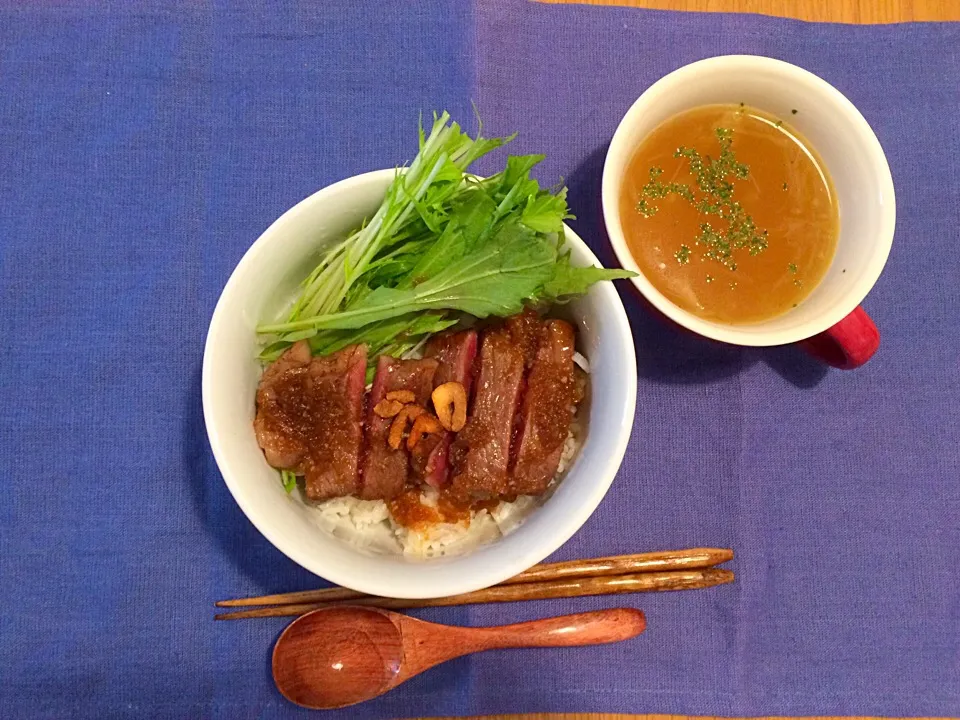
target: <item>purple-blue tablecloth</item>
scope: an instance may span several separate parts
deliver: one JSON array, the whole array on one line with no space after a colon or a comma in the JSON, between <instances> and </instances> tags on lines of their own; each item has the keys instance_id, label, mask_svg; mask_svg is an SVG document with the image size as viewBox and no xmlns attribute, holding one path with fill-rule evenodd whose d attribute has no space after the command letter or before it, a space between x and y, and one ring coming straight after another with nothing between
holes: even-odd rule
<instances>
[{"instance_id":1,"label":"purple-blue tablecloth","mask_svg":"<svg viewBox=\"0 0 960 720\"><path fill-rule=\"evenodd\" d=\"M960 715L960 138L960 25L838 26L747 16L684 14L485 0L474 3L136 1L0 1L0 718L271 718L308 716L281 699L269 679L268 656L284 620L214 624L211 604L218 598L312 587L319 582L271 547L243 517L223 484L206 443L200 401L200 363L206 326L218 294L245 248L284 210L325 183L410 158L418 112L446 108L469 125L474 100L490 133L520 132L513 151L546 152L542 181L567 180L579 233L610 261L597 210L603 151L623 111L652 81L678 66L706 56L735 52L769 55L800 64L836 85L864 112L887 152L899 198L897 235L886 271L865 305L883 331L883 346L869 366L852 373L825 371L790 348L758 351L716 346L684 336L646 313L629 290L623 292L637 339L640 378L635 429L624 465L604 503L557 558L708 545L735 547L737 584L704 591L422 611L430 620L479 625L628 603L646 610L650 629L637 641L580 650L495 652L453 662L412 681L390 696L339 715L346 718L540 711L603 711L754 715L781 714Z\"/></svg>"}]
</instances>

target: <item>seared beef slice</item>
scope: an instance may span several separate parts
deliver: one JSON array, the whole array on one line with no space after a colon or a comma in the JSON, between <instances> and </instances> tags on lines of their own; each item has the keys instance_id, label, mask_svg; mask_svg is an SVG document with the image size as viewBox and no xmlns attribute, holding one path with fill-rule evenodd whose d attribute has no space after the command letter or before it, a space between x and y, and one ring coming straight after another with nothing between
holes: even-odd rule
<instances>
[{"instance_id":1,"label":"seared beef slice","mask_svg":"<svg viewBox=\"0 0 960 720\"><path fill-rule=\"evenodd\" d=\"M505 326L509 332L511 338L520 348L523 354L525 367L529 370L535 360L543 328L543 324L536 312L526 307L522 313L509 317L505 321Z\"/></svg>"},{"instance_id":2,"label":"seared beef slice","mask_svg":"<svg viewBox=\"0 0 960 720\"><path fill-rule=\"evenodd\" d=\"M269 464L279 469L298 469L306 453L307 448L298 432L286 421L286 417L275 408L278 400L277 387L284 387L292 392L292 389L282 382L287 375L291 375L307 367L311 360L312 354L307 341L299 341L291 347L278 359L263 371L256 397L257 413L254 423L255 434Z\"/></svg>"},{"instance_id":3,"label":"seared beef slice","mask_svg":"<svg viewBox=\"0 0 960 720\"><path fill-rule=\"evenodd\" d=\"M477 353L478 339L476 331L472 330L453 333L441 333L430 338L425 347L424 356L438 360L439 364L434 380L434 387L438 386L447 382L459 382L464 386L469 396L472 377L472 367Z\"/></svg>"},{"instance_id":4,"label":"seared beef slice","mask_svg":"<svg viewBox=\"0 0 960 720\"><path fill-rule=\"evenodd\" d=\"M509 492L518 495L536 495L542 493L556 474L572 418L571 409L579 399L574 371L574 330L570 324L560 320L549 320L544 323L533 365L528 376L518 424L518 432L513 453L514 461L510 476Z\"/></svg>"},{"instance_id":5,"label":"seared beef slice","mask_svg":"<svg viewBox=\"0 0 960 720\"><path fill-rule=\"evenodd\" d=\"M472 381L473 364L476 356L478 343L477 334L473 329L461 332L437 334L430 339L425 348L425 356L436 359L439 363L434 379L434 387L450 382L460 382L464 387L469 398ZM433 487L439 488L446 484L449 474L448 452L454 433L446 432L439 436L432 435L424 437L411 452L411 468L415 476Z\"/></svg>"},{"instance_id":6,"label":"seared beef slice","mask_svg":"<svg viewBox=\"0 0 960 720\"><path fill-rule=\"evenodd\" d=\"M263 373L257 395L257 413L254 423L256 435L269 463L275 467L292 470L305 476L306 496L313 501L354 494L358 491L358 473L362 434L364 379L366 364L366 347L362 345L351 346L328 356L311 358L308 343L301 341L293 346Z\"/></svg>"},{"instance_id":7,"label":"seared beef slice","mask_svg":"<svg viewBox=\"0 0 960 720\"><path fill-rule=\"evenodd\" d=\"M413 391L417 405L426 407L432 391L434 375L439 362L433 359L411 360L399 360L386 356L380 356L368 404L366 435L366 447L362 470L361 497L365 499L392 499L403 490L408 474L408 454L404 444L398 449L391 448L387 443L392 418L382 418L374 413L374 407L390 392L400 390Z\"/></svg>"},{"instance_id":8,"label":"seared beef slice","mask_svg":"<svg viewBox=\"0 0 960 720\"><path fill-rule=\"evenodd\" d=\"M507 476L513 421L518 404L524 370L523 350L511 340L509 332L503 329L485 332L480 351L480 365L472 407L467 423L451 447L452 487L455 493L465 498L486 498L499 497L507 491Z\"/></svg>"}]
</instances>

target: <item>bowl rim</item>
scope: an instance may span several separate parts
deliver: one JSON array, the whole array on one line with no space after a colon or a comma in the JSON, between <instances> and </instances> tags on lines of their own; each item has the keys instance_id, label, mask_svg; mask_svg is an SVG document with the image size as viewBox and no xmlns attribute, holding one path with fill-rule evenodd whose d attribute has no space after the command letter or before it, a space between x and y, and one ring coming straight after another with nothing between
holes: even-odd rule
<instances>
[{"instance_id":1,"label":"bowl rim","mask_svg":"<svg viewBox=\"0 0 960 720\"><path fill-rule=\"evenodd\" d=\"M630 280L642 295L662 314L680 326L709 339L742 346L764 347L789 344L805 340L829 329L853 312L869 293L881 275L890 254L896 226L896 198L892 176L886 156L877 136L858 108L839 90L823 78L804 68L782 60L761 55L731 54L709 57L681 66L663 76L644 90L632 103L619 122L606 152L601 183L602 214L610 242L622 267L638 272ZM867 152L866 156L882 190L881 216L883 227L876 240L878 251L843 303L837 303L831 310L797 328L751 332L751 325L725 324L702 318L681 308L660 292L644 275L625 241L619 210L621 178L615 167L625 154L627 163L638 145L628 145L627 136L650 105L657 102L675 87L700 76L705 72L740 74L754 72L774 73L783 77L784 81L812 86L858 129Z\"/></svg>"},{"instance_id":2,"label":"bowl rim","mask_svg":"<svg viewBox=\"0 0 960 720\"><path fill-rule=\"evenodd\" d=\"M318 202L327 194L333 195L367 183L382 182L396 173L396 169L384 169L352 176L326 186L299 201L270 224L246 251L229 276L212 313L205 342L202 369L202 405L209 444L221 476L244 515L275 548L306 570L338 585L375 595L403 598L439 597L481 589L499 583L541 561L567 542L596 510L619 471L631 434L635 412L637 379L635 350L632 333L622 300L612 283L598 283L589 291L601 293L600 302L608 308L610 326L626 349L621 360L627 371L622 379L624 402L619 411L617 421L618 431L610 446L602 477L593 476L588 498L564 517L565 522L554 533L539 535L536 542L522 552L471 568L471 578L457 579L452 572L449 578L432 577L429 581L430 587L402 588L388 587L376 578L324 566L324 559L308 552L295 541L289 541L273 529L274 523L250 501L234 473L216 420L217 416L212 387L214 373L212 348L218 341L218 329L230 311L230 305L239 280L275 240L277 230L291 216L303 211L305 205ZM573 230L564 224L566 242L575 247L590 262L602 266L593 252ZM407 567L412 574L420 567L432 567L441 562L453 564L476 555L476 551L461 556L423 561L409 561ZM577 454L587 447L588 438ZM496 547L496 541L485 548Z\"/></svg>"}]
</instances>

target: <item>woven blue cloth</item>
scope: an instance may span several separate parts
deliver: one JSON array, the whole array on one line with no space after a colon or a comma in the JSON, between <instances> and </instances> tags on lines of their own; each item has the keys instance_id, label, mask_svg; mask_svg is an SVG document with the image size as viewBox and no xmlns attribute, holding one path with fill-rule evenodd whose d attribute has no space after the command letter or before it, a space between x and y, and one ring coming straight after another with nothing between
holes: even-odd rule
<instances>
[{"instance_id":1,"label":"woven blue cloth","mask_svg":"<svg viewBox=\"0 0 960 720\"><path fill-rule=\"evenodd\" d=\"M960 321L960 139L960 25L835 26L748 16L683 14L508 2L324 3L106 2L24 4L0 1L0 662L0 717L307 717L277 694L269 678L269 651L285 621L212 622L212 602L219 598L314 587L320 582L272 548L241 515L218 474L205 439L198 378L206 325L220 290L247 246L284 210L325 183L411 157L417 113L445 108L469 125L475 100L490 133L520 131L513 150L548 154L539 177L548 184L565 177L580 233L610 262L597 207L604 146L631 101L665 72L702 57L733 52L769 55L800 64L836 85L864 112L887 152L898 194L898 232L886 272L865 304L884 335L879 355L859 372L827 372L791 349L745 350L698 341L649 316L629 289L623 292L636 336L640 378L635 432L620 474L599 509L557 559L706 545L735 547L737 583L707 591L421 611L428 620L481 625L624 604L645 609L650 629L634 642L579 650L494 652L448 663L379 700L338 715L353 718L542 711L603 711L753 715L786 714L960 715Z\"/></svg>"}]
</instances>

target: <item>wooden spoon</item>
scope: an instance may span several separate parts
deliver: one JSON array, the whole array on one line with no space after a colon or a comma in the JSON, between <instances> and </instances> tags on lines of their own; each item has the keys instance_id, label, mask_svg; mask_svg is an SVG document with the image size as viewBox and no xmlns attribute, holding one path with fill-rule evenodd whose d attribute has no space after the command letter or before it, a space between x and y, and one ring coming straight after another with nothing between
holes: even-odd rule
<instances>
[{"instance_id":1,"label":"wooden spoon","mask_svg":"<svg viewBox=\"0 0 960 720\"><path fill-rule=\"evenodd\" d=\"M431 623L393 612L369 607L336 606L315 610L300 617L288 626L277 641L272 658L273 677L280 692L289 700L301 706L316 709L341 708L377 697L423 671L445 661L475 652L497 648L574 646L617 642L634 637L645 630L645 617L638 609L619 608L569 615L498 627L469 628Z\"/></svg>"}]
</instances>

